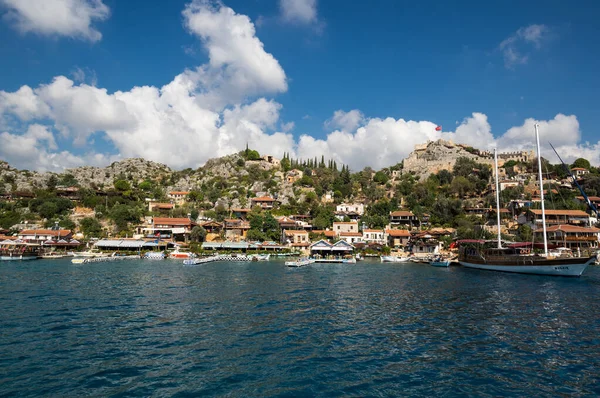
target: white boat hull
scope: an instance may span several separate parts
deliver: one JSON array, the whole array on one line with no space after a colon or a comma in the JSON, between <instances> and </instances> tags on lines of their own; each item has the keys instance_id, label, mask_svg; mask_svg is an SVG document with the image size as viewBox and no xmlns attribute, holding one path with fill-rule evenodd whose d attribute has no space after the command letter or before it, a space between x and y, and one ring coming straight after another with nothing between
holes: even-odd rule
<instances>
[{"instance_id":1,"label":"white boat hull","mask_svg":"<svg viewBox=\"0 0 600 398\"><path fill-rule=\"evenodd\" d=\"M395 262L393 263L400 262L405 262L409 261L410 257L406 257L386 256L381 256L381 262Z\"/></svg>"},{"instance_id":2,"label":"white boat hull","mask_svg":"<svg viewBox=\"0 0 600 398\"><path fill-rule=\"evenodd\" d=\"M526 274L546 275L563 276L568 276L579 277L593 260L586 258L582 258L582 262L574 264L541 265L507 265L485 264L479 264L462 261L458 262L465 267L475 269L515 273Z\"/></svg>"},{"instance_id":3,"label":"white boat hull","mask_svg":"<svg viewBox=\"0 0 600 398\"><path fill-rule=\"evenodd\" d=\"M39 258L38 256L26 255L15 255L13 256L0 256L0 261L20 261L31 260L35 260Z\"/></svg>"}]
</instances>

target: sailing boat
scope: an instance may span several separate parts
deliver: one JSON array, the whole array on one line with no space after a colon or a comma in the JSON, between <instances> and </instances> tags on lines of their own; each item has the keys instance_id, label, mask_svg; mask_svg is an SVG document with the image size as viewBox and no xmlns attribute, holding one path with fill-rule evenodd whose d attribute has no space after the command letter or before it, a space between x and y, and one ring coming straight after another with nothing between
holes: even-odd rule
<instances>
[{"instance_id":1,"label":"sailing boat","mask_svg":"<svg viewBox=\"0 0 600 398\"><path fill-rule=\"evenodd\" d=\"M526 253L521 248L502 248L500 226L499 186L497 157L497 153L495 149L495 174L498 236L496 248L479 249L475 247L463 246L460 251L458 260L461 265L470 268L517 273L530 274L579 277L583 273L587 266L591 264L596 260L596 256L586 257L553 257L548 254L548 246L546 232L544 197L538 127L535 123L535 128L541 201L544 244L544 255L533 255Z\"/></svg>"}]
</instances>

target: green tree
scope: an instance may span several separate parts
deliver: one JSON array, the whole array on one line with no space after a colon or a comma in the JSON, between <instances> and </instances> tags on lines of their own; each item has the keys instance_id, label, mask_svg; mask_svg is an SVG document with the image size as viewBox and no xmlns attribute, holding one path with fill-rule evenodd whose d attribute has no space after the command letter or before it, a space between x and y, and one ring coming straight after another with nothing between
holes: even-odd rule
<instances>
[{"instance_id":1,"label":"green tree","mask_svg":"<svg viewBox=\"0 0 600 398\"><path fill-rule=\"evenodd\" d=\"M81 220L79 224L82 233L87 237L98 237L102 236L102 227L99 221L95 218L90 217L86 217Z\"/></svg>"},{"instance_id":2,"label":"green tree","mask_svg":"<svg viewBox=\"0 0 600 398\"><path fill-rule=\"evenodd\" d=\"M451 192L457 195L458 197L463 198L470 193L474 191L474 184L470 180L463 176L459 175L453 179L450 188Z\"/></svg>"},{"instance_id":3,"label":"green tree","mask_svg":"<svg viewBox=\"0 0 600 398\"><path fill-rule=\"evenodd\" d=\"M577 158L572 165L572 168L576 168L576 167L588 169L588 171L591 167L591 166L590 162L586 159L582 158Z\"/></svg>"},{"instance_id":4,"label":"green tree","mask_svg":"<svg viewBox=\"0 0 600 398\"><path fill-rule=\"evenodd\" d=\"M58 178L55 176L57 175L52 174L48 179L46 184L49 191L53 191L55 190L57 185L58 185Z\"/></svg>"},{"instance_id":5,"label":"green tree","mask_svg":"<svg viewBox=\"0 0 600 398\"><path fill-rule=\"evenodd\" d=\"M204 199L204 194L200 191L196 190L192 190L188 193L187 197L188 201L195 202L202 202Z\"/></svg>"},{"instance_id":6,"label":"green tree","mask_svg":"<svg viewBox=\"0 0 600 398\"><path fill-rule=\"evenodd\" d=\"M247 160L260 160L261 158L259 152L255 150L247 150L246 155L245 153L246 159Z\"/></svg>"},{"instance_id":7,"label":"green tree","mask_svg":"<svg viewBox=\"0 0 600 398\"><path fill-rule=\"evenodd\" d=\"M152 190L153 188L153 183L150 181L146 180L141 183L140 183L138 187L140 190L148 192Z\"/></svg>"},{"instance_id":8,"label":"green tree","mask_svg":"<svg viewBox=\"0 0 600 398\"><path fill-rule=\"evenodd\" d=\"M453 177L451 172L447 170L443 169L438 172L436 176L437 176L440 185L444 185L449 184L452 182Z\"/></svg>"},{"instance_id":9,"label":"green tree","mask_svg":"<svg viewBox=\"0 0 600 398\"><path fill-rule=\"evenodd\" d=\"M518 230L518 234L517 236L520 241L525 242L529 242L533 241L533 232L531 228L531 227L526 224L523 224L519 226Z\"/></svg>"},{"instance_id":10,"label":"green tree","mask_svg":"<svg viewBox=\"0 0 600 398\"><path fill-rule=\"evenodd\" d=\"M268 239L276 241L279 241L280 237L280 233L279 224L277 220L273 216L270 212L267 212L263 219L263 231Z\"/></svg>"},{"instance_id":11,"label":"green tree","mask_svg":"<svg viewBox=\"0 0 600 398\"><path fill-rule=\"evenodd\" d=\"M291 170L291 163L289 159L285 157L281 160L280 164L282 168L283 172L287 172L287 171Z\"/></svg>"},{"instance_id":12,"label":"green tree","mask_svg":"<svg viewBox=\"0 0 600 398\"><path fill-rule=\"evenodd\" d=\"M77 180L72 174L68 173L64 174L58 182L58 185L70 187L73 186L78 186L79 184Z\"/></svg>"},{"instance_id":13,"label":"green tree","mask_svg":"<svg viewBox=\"0 0 600 398\"><path fill-rule=\"evenodd\" d=\"M109 216L113 221L119 230L127 229L129 222L138 222L140 217L139 211L134 207L124 204L116 204L111 210Z\"/></svg>"},{"instance_id":14,"label":"green tree","mask_svg":"<svg viewBox=\"0 0 600 398\"><path fill-rule=\"evenodd\" d=\"M58 212L58 208L56 204L52 201L48 201L41 204L41 205L38 210L39 215L44 218L49 219L54 217Z\"/></svg>"},{"instance_id":15,"label":"green tree","mask_svg":"<svg viewBox=\"0 0 600 398\"><path fill-rule=\"evenodd\" d=\"M255 241L263 241L265 240L265 236L263 232L259 230L254 229L250 229L247 233L246 237L248 240Z\"/></svg>"},{"instance_id":16,"label":"green tree","mask_svg":"<svg viewBox=\"0 0 600 398\"><path fill-rule=\"evenodd\" d=\"M123 192L131 190L131 186L129 182L125 180L121 179L120 180L116 180L114 183L114 186L116 190Z\"/></svg>"},{"instance_id":17,"label":"green tree","mask_svg":"<svg viewBox=\"0 0 600 398\"><path fill-rule=\"evenodd\" d=\"M386 184L389 179L389 178L385 173L381 171L377 171L374 176L372 180L378 184L382 185Z\"/></svg>"},{"instance_id":18,"label":"green tree","mask_svg":"<svg viewBox=\"0 0 600 398\"><path fill-rule=\"evenodd\" d=\"M190 234L190 238L195 242L202 242L206 239L207 232L203 227L199 226L194 226L191 231Z\"/></svg>"}]
</instances>

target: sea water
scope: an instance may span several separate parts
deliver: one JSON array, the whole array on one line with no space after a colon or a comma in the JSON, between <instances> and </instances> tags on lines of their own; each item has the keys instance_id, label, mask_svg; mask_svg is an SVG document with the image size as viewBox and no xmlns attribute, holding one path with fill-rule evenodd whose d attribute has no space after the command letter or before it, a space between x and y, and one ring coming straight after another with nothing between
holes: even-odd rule
<instances>
[{"instance_id":1,"label":"sea water","mask_svg":"<svg viewBox=\"0 0 600 398\"><path fill-rule=\"evenodd\" d=\"M126 260L119 262L75 265L68 260L42 260L0 263L0 396L141 396L204 397L393 396L600 396L600 315L600 268L592 266L578 279L496 273L455 267L437 268L423 264L363 262L355 264L314 264L300 268L287 268L282 261L242 263L212 263L188 268L179 261Z\"/></svg>"}]
</instances>

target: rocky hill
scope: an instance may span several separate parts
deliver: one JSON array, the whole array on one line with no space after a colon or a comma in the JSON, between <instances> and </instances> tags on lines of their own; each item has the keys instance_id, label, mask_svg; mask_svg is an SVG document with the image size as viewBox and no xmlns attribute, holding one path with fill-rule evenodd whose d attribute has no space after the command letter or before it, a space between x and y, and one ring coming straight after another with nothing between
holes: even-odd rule
<instances>
[{"instance_id":1,"label":"rocky hill","mask_svg":"<svg viewBox=\"0 0 600 398\"><path fill-rule=\"evenodd\" d=\"M169 167L163 164L139 158L131 158L116 162L106 167L99 167L85 166L72 169L68 169L61 175L72 175L81 187L92 187L96 188L111 187L116 179L125 179L134 182L141 182L145 180L159 181L163 178L169 179L174 172Z\"/></svg>"},{"instance_id":2,"label":"rocky hill","mask_svg":"<svg viewBox=\"0 0 600 398\"><path fill-rule=\"evenodd\" d=\"M112 189L116 180L126 180L133 188L145 181L166 193L173 191L199 191L203 193L205 204L222 205L228 207L243 207L248 205L248 197L267 195L275 196L284 204L301 199L311 190L310 185L299 186L287 181L279 160L268 156L255 160L248 160L243 151L227 156L208 160L204 166L195 170L191 169L176 171L163 164L137 158L127 159L113 163L106 167L94 167L88 166L65 170L63 173L41 173L15 169L5 162L0 161L0 192L32 192L38 189L45 189L50 184L57 186L67 186L78 185L82 187L103 190ZM442 140L439 140L416 146L413 152L404 160L402 173L410 173L423 179L444 169L451 171L457 159L461 157L466 157L484 164L493 164L492 153L480 151L471 147ZM511 159L528 162L533 157L533 153L517 153L499 154L500 163Z\"/></svg>"},{"instance_id":3,"label":"rocky hill","mask_svg":"<svg viewBox=\"0 0 600 398\"><path fill-rule=\"evenodd\" d=\"M483 151L461 144L456 144L451 141L441 140L431 141L424 144L416 146L414 151L404 160L403 167L403 172L407 172L420 177L422 181L431 174L435 174L442 170L452 171L457 159L461 157L472 159L478 163L487 164L493 167L494 161L493 153L487 151ZM502 153L498 154L498 161L500 168L506 161L513 160L520 162L530 162L534 157L534 152L518 152Z\"/></svg>"}]
</instances>

